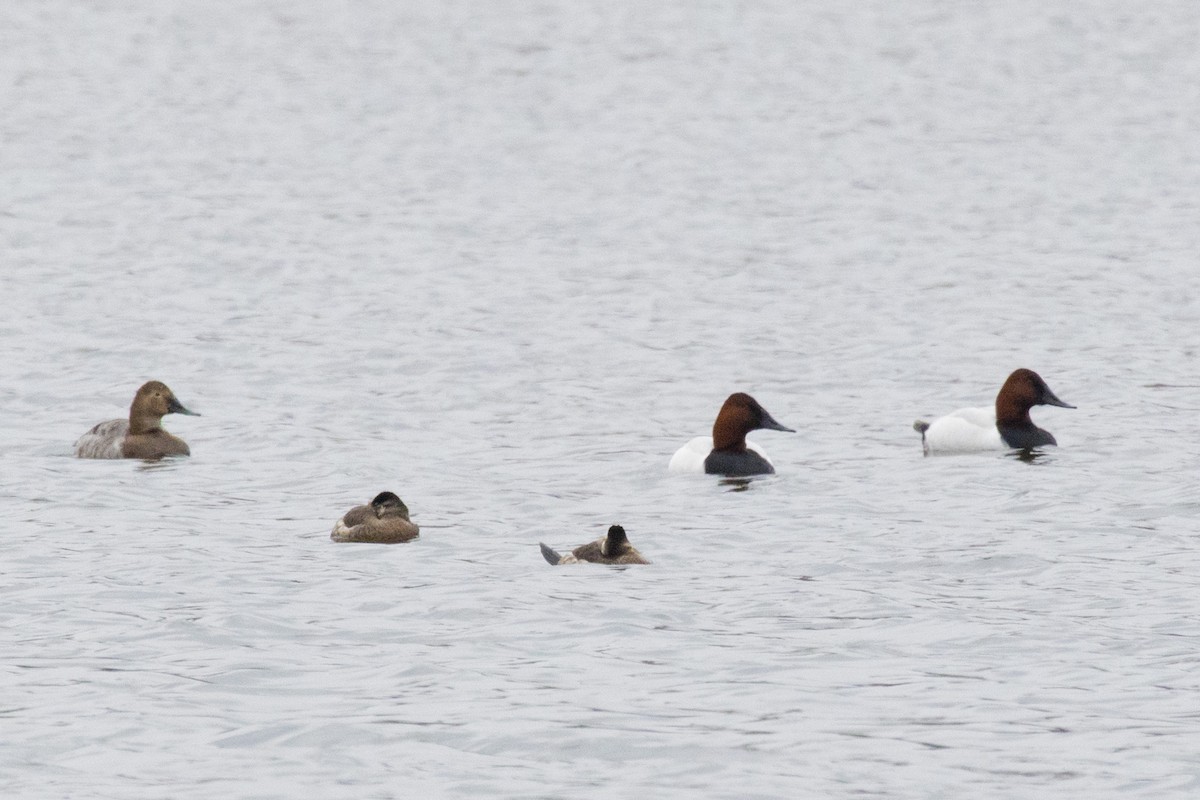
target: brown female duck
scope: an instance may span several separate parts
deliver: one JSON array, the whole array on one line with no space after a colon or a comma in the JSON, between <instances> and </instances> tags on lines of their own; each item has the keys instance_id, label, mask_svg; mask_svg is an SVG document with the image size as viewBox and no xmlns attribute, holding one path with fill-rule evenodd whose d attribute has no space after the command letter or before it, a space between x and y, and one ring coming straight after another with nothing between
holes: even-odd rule
<instances>
[{"instance_id":1,"label":"brown female duck","mask_svg":"<svg viewBox=\"0 0 1200 800\"><path fill-rule=\"evenodd\" d=\"M200 415L184 407L166 385L158 381L150 381L140 387L131 405L128 419L116 419L100 423L79 438L74 445L75 455L81 458L97 458L106 459L129 458L154 460L169 456L190 456L190 449L183 440L162 429L162 416L174 413L196 416Z\"/></svg>"},{"instance_id":2,"label":"brown female duck","mask_svg":"<svg viewBox=\"0 0 1200 800\"><path fill-rule=\"evenodd\" d=\"M578 547L564 557L543 543L539 543L542 554L551 565L563 565L587 562L615 565L642 564L650 564L629 542L625 529L619 525L612 525L605 536L593 542Z\"/></svg>"},{"instance_id":3,"label":"brown female duck","mask_svg":"<svg viewBox=\"0 0 1200 800\"><path fill-rule=\"evenodd\" d=\"M391 492L386 491L377 495L369 505L356 506L336 522L331 534L331 540L339 542L383 543L387 544L406 542L418 537L420 526L410 521L408 508L398 496Z\"/></svg>"}]
</instances>

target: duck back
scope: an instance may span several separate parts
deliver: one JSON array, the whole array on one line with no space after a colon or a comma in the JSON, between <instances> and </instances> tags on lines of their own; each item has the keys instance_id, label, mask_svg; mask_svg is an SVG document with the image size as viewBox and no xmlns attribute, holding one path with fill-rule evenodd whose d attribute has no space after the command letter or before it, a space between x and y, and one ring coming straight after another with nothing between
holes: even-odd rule
<instances>
[{"instance_id":1,"label":"duck back","mask_svg":"<svg viewBox=\"0 0 1200 800\"><path fill-rule=\"evenodd\" d=\"M78 439L74 445L74 454L80 458L109 459L119 459L124 457L122 445L129 431L129 422L125 419L115 419L105 422L99 423Z\"/></svg>"}]
</instances>

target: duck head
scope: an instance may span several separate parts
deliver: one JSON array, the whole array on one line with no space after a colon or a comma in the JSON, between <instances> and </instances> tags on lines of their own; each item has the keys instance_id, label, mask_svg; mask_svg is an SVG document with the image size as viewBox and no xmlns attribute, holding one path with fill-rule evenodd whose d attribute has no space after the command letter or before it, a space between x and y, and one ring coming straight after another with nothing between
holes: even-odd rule
<instances>
[{"instance_id":1,"label":"duck head","mask_svg":"<svg viewBox=\"0 0 1200 800\"><path fill-rule=\"evenodd\" d=\"M161 420L164 415L174 413L196 416L201 415L184 407L178 400L170 388L160 381L151 381L142 385L137 392L130 409L130 433L138 434L161 428Z\"/></svg>"},{"instance_id":2,"label":"duck head","mask_svg":"<svg viewBox=\"0 0 1200 800\"><path fill-rule=\"evenodd\" d=\"M745 450L745 435L753 430L764 429L791 432L795 431L780 424L750 395L738 392L730 395L721 408L713 427L713 449L718 450Z\"/></svg>"},{"instance_id":3,"label":"duck head","mask_svg":"<svg viewBox=\"0 0 1200 800\"><path fill-rule=\"evenodd\" d=\"M996 412L998 425L1029 422L1029 410L1035 405L1048 405L1072 409L1077 408L1059 399L1040 376L1032 370L1022 368L1014 371L1006 380L996 398Z\"/></svg>"},{"instance_id":4,"label":"duck head","mask_svg":"<svg viewBox=\"0 0 1200 800\"><path fill-rule=\"evenodd\" d=\"M399 497L391 492L385 491L377 495L370 504L377 518L381 519L385 516L400 516L404 519L409 519L409 512L407 507Z\"/></svg>"},{"instance_id":5,"label":"duck head","mask_svg":"<svg viewBox=\"0 0 1200 800\"><path fill-rule=\"evenodd\" d=\"M601 549L604 556L611 558L616 558L632 546L629 543L625 529L619 525L612 525L608 530L604 543Z\"/></svg>"}]
</instances>

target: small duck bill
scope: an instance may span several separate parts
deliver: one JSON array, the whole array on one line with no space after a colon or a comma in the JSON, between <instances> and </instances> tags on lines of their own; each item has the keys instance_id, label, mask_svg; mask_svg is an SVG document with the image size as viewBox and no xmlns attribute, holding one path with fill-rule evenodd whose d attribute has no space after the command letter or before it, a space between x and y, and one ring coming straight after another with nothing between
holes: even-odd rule
<instances>
[{"instance_id":1,"label":"small duck bill","mask_svg":"<svg viewBox=\"0 0 1200 800\"><path fill-rule=\"evenodd\" d=\"M1066 403L1060 399L1047 387L1046 387L1043 400L1041 404L1070 409L1077 409L1077 406Z\"/></svg>"},{"instance_id":2,"label":"small duck bill","mask_svg":"<svg viewBox=\"0 0 1200 800\"><path fill-rule=\"evenodd\" d=\"M168 405L168 413L173 413L190 416L201 416L201 414L184 407L173 395L169 398Z\"/></svg>"}]
</instances>

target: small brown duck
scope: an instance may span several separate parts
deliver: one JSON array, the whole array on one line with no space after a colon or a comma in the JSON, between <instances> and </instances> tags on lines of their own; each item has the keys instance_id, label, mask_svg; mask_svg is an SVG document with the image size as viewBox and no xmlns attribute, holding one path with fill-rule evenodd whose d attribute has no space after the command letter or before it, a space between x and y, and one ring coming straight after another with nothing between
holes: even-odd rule
<instances>
[{"instance_id":1,"label":"small brown duck","mask_svg":"<svg viewBox=\"0 0 1200 800\"><path fill-rule=\"evenodd\" d=\"M593 542L578 547L564 557L543 543L539 543L543 557L552 565L563 565L587 562L616 565L629 564L651 564L629 542L624 528L619 525L612 525L605 536Z\"/></svg>"},{"instance_id":2,"label":"small brown duck","mask_svg":"<svg viewBox=\"0 0 1200 800\"><path fill-rule=\"evenodd\" d=\"M419 526L409 520L409 509L398 496L391 492L385 491L377 495L369 505L356 506L336 522L331 534L331 540L339 542L356 542L389 544L406 542L419 537Z\"/></svg>"},{"instance_id":3,"label":"small brown duck","mask_svg":"<svg viewBox=\"0 0 1200 800\"><path fill-rule=\"evenodd\" d=\"M74 446L76 456L82 458L116 459L125 458L156 460L168 456L189 456L191 450L183 440L166 432L161 426L163 415L174 413L195 416L201 415L184 407L164 383L151 380L140 387L131 405L128 419L116 419L100 423L79 438Z\"/></svg>"}]
</instances>

